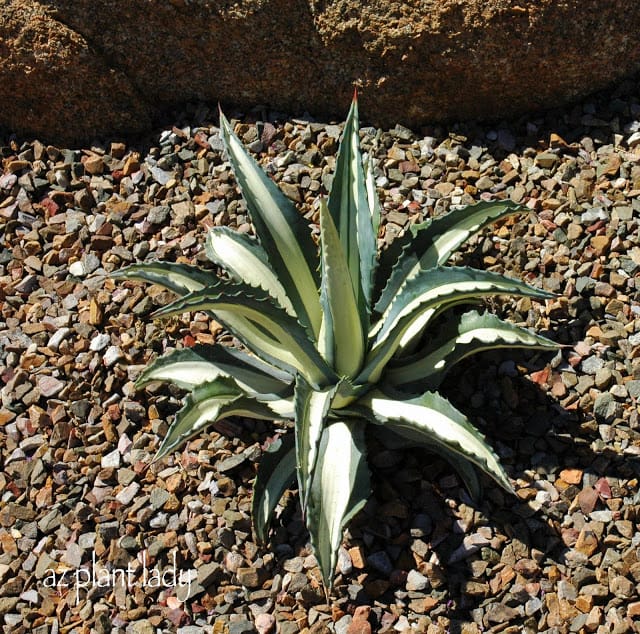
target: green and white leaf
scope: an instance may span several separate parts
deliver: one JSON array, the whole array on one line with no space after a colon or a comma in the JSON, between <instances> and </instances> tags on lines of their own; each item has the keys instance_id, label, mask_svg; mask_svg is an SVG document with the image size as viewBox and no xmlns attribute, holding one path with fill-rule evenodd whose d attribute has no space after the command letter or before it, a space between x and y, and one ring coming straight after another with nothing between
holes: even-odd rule
<instances>
[{"instance_id":1,"label":"green and white leaf","mask_svg":"<svg viewBox=\"0 0 640 634\"><path fill-rule=\"evenodd\" d=\"M237 281L261 288L270 294L289 315L296 316L293 306L277 276L269 264L266 253L257 241L249 236L230 229L226 227L213 227L209 231L205 245L206 252L209 259L225 269Z\"/></svg>"},{"instance_id":2,"label":"green and white leaf","mask_svg":"<svg viewBox=\"0 0 640 634\"><path fill-rule=\"evenodd\" d=\"M319 266L318 254L307 222L290 201L247 152L239 139L233 132L226 118L220 113L221 136L225 144L236 178L244 197L259 240L268 257L269 262L286 292L301 323L310 330L316 340L320 330L322 316L319 302L318 287L319 281L317 273Z\"/></svg>"},{"instance_id":3,"label":"green and white leaf","mask_svg":"<svg viewBox=\"0 0 640 634\"><path fill-rule=\"evenodd\" d=\"M355 95L345 125L343 136L337 158L333 181L327 204L345 254L348 269L363 329L367 328L370 309L374 272L377 261L376 254L377 246L376 233L373 226L373 218L375 211L370 208L369 194L359 146L360 142L358 133L359 125L357 99Z\"/></svg>"},{"instance_id":4,"label":"green and white leaf","mask_svg":"<svg viewBox=\"0 0 640 634\"><path fill-rule=\"evenodd\" d=\"M335 376L333 372L326 364L309 338L306 331L296 320L275 304L268 294L259 289L240 284L230 284L222 287L206 288L179 299L156 312L156 316L166 316L194 311L210 311L257 356L291 374L300 373L313 385L329 383Z\"/></svg>"},{"instance_id":5,"label":"green and white leaf","mask_svg":"<svg viewBox=\"0 0 640 634\"><path fill-rule=\"evenodd\" d=\"M447 400L438 393L427 392L420 397L404 400L389 397L380 391L372 391L358 402L358 405L371 412L378 423L385 425L391 430L401 434L422 434L427 442L434 443L472 462L495 480L508 491L512 492L513 488L496 455L486 442L483 435Z\"/></svg>"},{"instance_id":6,"label":"green and white leaf","mask_svg":"<svg viewBox=\"0 0 640 634\"><path fill-rule=\"evenodd\" d=\"M298 376L296 381L295 394L295 432L298 482L303 514L306 512L308 496L317 459L320 441L325 424L337 386L333 386L320 390L314 390L302 377Z\"/></svg>"},{"instance_id":7,"label":"green and white leaf","mask_svg":"<svg viewBox=\"0 0 640 634\"><path fill-rule=\"evenodd\" d=\"M363 166L365 173L365 180L367 193L367 197L372 220L372 228L374 237L377 238L381 219L381 211L380 200L377 192L375 180L374 169L377 161L370 155L363 159Z\"/></svg>"},{"instance_id":8,"label":"green and white leaf","mask_svg":"<svg viewBox=\"0 0 640 634\"><path fill-rule=\"evenodd\" d=\"M160 285L182 296L194 291L200 290L215 283L216 277L214 273L191 265L176 263L154 261L134 264L109 274L115 278L134 279Z\"/></svg>"},{"instance_id":9,"label":"green and white leaf","mask_svg":"<svg viewBox=\"0 0 640 634\"><path fill-rule=\"evenodd\" d=\"M291 392L293 379L291 375L265 363L256 357L231 347L221 346L212 346L199 344L192 347L171 351L156 359L136 380L136 387L140 388L154 381L168 381L183 389L190 390L203 383L212 381L220 377L232 378L240 388L258 398L262 395L288 396Z\"/></svg>"},{"instance_id":10,"label":"green and white leaf","mask_svg":"<svg viewBox=\"0 0 640 634\"><path fill-rule=\"evenodd\" d=\"M332 360L337 373L341 376L354 376L361 367L365 352L365 336L348 265L343 248L334 223L325 201L321 199L320 205L321 252L322 256L322 292L321 301L326 323L331 324L331 328L322 329L326 338L325 347Z\"/></svg>"},{"instance_id":11,"label":"green and white leaf","mask_svg":"<svg viewBox=\"0 0 640 634\"><path fill-rule=\"evenodd\" d=\"M272 517L278 503L285 491L294 484L296 476L296 458L294 434L287 434L276 439L263 453L259 463L257 475L253 485L252 508L252 516L255 535L258 542L264 545L268 540L268 532Z\"/></svg>"},{"instance_id":12,"label":"green and white leaf","mask_svg":"<svg viewBox=\"0 0 640 634\"><path fill-rule=\"evenodd\" d=\"M236 415L262 419L273 419L273 413L267 406L245 396L232 380L220 378L213 381L195 387L185 400L184 405L176 414L175 418L160 446L154 460L159 460L191 438L199 434L207 426L229 416Z\"/></svg>"},{"instance_id":13,"label":"green and white leaf","mask_svg":"<svg viewBox=\"0 0 640 634\"><path fill-rule=\"evenodd\" d=\"M342 540L343 530L348 521L365 505L370 493L370 481L366 458L366 448L364 434L364 422L356 420L334 421L323 429L318 457L308 500L307 526L325 585L330 589L333 584L333 576L337 560L338 549Z\"/></svg>"},{"instance_id":14,"label":"green and white leaf","mask_svg":"<svg viewBox=\"0 0 640 634\"><path fill-rule=\"evenodd\" d=\"M404 286L372 332L374 340L359 381L378 382L384 367L391 357L406 341L418 335L435 315L448 308L475 300L479 297L499 294L531 297L541 299L552 298L553 294L533 287L518 280L507 278L495 273L460 267L438 267L421 271Z\"/></svg>"},{"instance_id":15,"label":"green and white leaf","mask_svg":"<svg viewBox=\"0 0 640 634\"><path fill-rule=\"evenodd\" d=\"M409 359L401 359L394 364L393 360L385 373L385 380L397 387L415 389L433 389L439 387L446 374L454 365L470 355L489 350L501 348L525 348L553 350L558 348L558 343L523 328L502 320L491 313L480 314L475 310L456 316L452 316L443 330L427 342L427 349Z\"/></svg>"},{"instance_id":16,"label":"green and white leaf","mask_svg":"<svg viewBox=\"0 0 640 634\"><path fill-rule=\"evenodd\" d=\"M421 269L427 269L445 264L455 250L473 235L500 219L516 214L529 212L528 208L509 201L483 202L453 210L446 214L411 227L402 238L395 240L391 247L382 253L379 268L379 285L387 283L375 307L377 312L384 313L406 282L418 274Z\"/></svg>"}]
</instances>

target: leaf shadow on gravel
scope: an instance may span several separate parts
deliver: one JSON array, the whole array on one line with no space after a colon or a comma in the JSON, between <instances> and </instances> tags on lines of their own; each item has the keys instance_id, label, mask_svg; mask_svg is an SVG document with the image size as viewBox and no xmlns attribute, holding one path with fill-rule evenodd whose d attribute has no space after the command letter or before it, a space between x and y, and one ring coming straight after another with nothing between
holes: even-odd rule
<instances>
[{"instance_id":1,"label":"leaf shadow on gravel","mask_svg":"<svg viewBox=\"0 0 640 634\"><path fill-rule=\"evenodd\" d=\"M583 583L596 583L596 569L608 550L602 538L613 532L607 527L594 527L601 533L593 545L576 544L585 525L598 524L612 507L612 518L629 519L620 502L626 491L614 484L640 476L640 460L606 447L597 450L598 427L591 415L562 409L554 399L524 375L499 376L499 368L510 367L512 359L529 373L545 367L548 355L533 357L506 351L478 355L462 369L452 372L441 390L483 431L500 455L519 493L512 498L486 478L483 499L471 501L452 469L437 456L419 449L392 452L375 441L371 442L372 497L365 510L356 517L348 529L347 547L364 558L364 568L338 577L334 593L342 607L350 613L359 605L401 605L407 614L427 614L434 623L441 616L450 620L449 632L462 632L463 624L481 620L485 629L505 622L537 631L546 592L556 592L554 582L577 571ZM568 480L580 471L580 483L571 484L562 480L563 472ZM375 610L369 618L377 625Z\"/></svg>"}]
</instances>

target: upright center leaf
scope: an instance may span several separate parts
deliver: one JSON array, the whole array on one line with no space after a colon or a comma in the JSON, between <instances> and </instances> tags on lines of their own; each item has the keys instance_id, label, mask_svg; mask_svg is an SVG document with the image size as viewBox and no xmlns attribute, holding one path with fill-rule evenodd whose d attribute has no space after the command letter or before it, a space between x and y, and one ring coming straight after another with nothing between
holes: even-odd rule
<instances>
[{"instance_id":1,"label":"upright center leaf","mask_svg":"<svg viewBox=\"0 0 640 634\"><path fill-rule=\"evenodd\" d=\"M357 100L354 98L348 115L336 164L335 174L328 202L328 208L338 233L346 258L356 300L359 314L363 330L368 327L374 273L377 261L376 254L376 241L364 170L359 145L359 126Z\"/></svg>"},{"instance_id":2,"label":"upright center leaf","mask_svg":"<svg viewBox=\"0 0 640 634\"><path fill-rule=\"evenodd\" d=\"M322 258L322 290L321 301L326 320L333 327L324 329L324 335L327 339L325 347L330 350L334 368L338 375L344 377L355 377L363 363L365 352L365 331L362 324L346 256L335 225L327 207L326 201L322 198L320 206L321 252Z\"/></svg>"}]
</instances>

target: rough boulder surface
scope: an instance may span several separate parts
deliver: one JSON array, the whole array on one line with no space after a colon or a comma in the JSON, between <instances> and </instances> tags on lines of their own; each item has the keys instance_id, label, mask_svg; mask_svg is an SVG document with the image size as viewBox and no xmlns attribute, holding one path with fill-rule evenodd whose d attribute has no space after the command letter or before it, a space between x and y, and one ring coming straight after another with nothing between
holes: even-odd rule
<instances>
[{"instance_id":1,"label":"rough boulder surface","mask_svg":"<svg viewBox=\"0 0 640 634\"><path fill-rule=\"evenodd\" d=\"M242 107L263 105L283 111L343 116L354 84L361 86L363 119L384 126L400 123L412 126L434 121L507 116L557 105L604 87L640 69L640 3L621 0L412 0L406 2L338 0L244 0L237 2L194 0L140 0L135 2L79 0L10 0L0 4L0 127L61 142L91 139L97 136L146 131L162 112L188 102L222 102Z\"/></svg>"}]
</instances>

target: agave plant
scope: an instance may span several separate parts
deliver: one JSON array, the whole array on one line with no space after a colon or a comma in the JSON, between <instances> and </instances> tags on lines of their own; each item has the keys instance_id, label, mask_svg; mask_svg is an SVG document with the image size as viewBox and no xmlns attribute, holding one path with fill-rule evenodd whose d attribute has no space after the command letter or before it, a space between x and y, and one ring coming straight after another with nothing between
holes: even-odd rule
<instances>
[{"instance_id":1,"label":"agave plant","mask_svg":"<svg viewBox=\"0 0 640 634\"><path fill-rule=\"evenodd\" d=\"M473 496L480 490L473 464L510 492L513 488L497 457L480 432L437 390L452 365L479 351L505 347L555 349L555 342L474 308L461 312L484 296L503 294L543 299L552 295L518 280L470 268L444 266L453 252L468 238L499 219L527 210L510 202L482 202L418 224L379 256L376 249L380 215L371 159L360 155L357 100L354 96L341 141L330 196L319 199L320 245L314 243L308 223L244 148L221 111L220 132L255 229L256 239L219 226L210 230L206 239L206 255L228 275L223 279L195 266L162 262L139 263L119 271L117 275L159 284L175 292L180 298L155 313L161 317L202 310L215 316L244 346L200 345L169 352L152 363L137 380L139 388L153 381L169 381L190 392L159 447L157 458L163 457L210 424L231 415L293 421L294 433L281 436L263 452L254 486L252 512L256 538L267 541L270 520L284 491L297 482L301 506L324 581L331 588L343 528L367 501L371 488L364 431L377 429L440 453L457 469Z\"/></svg>"}]
</instances>

